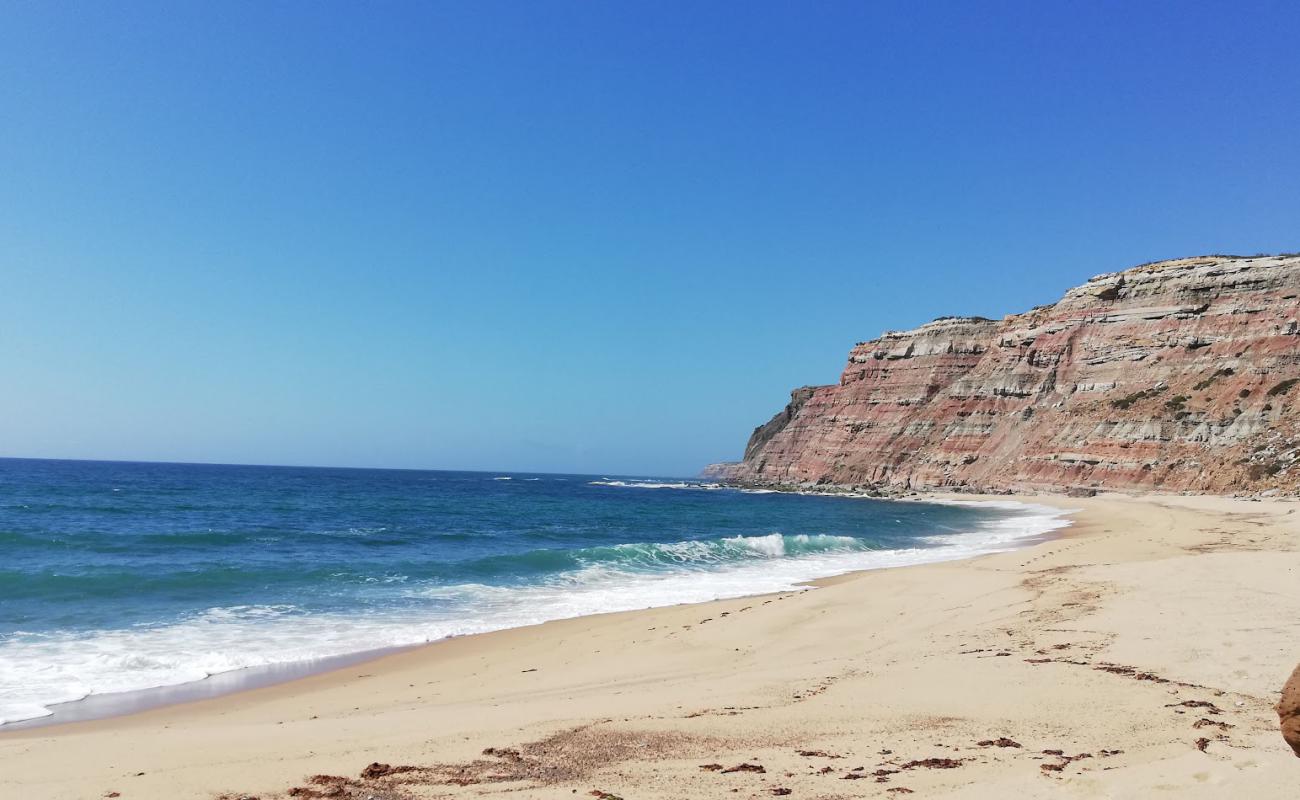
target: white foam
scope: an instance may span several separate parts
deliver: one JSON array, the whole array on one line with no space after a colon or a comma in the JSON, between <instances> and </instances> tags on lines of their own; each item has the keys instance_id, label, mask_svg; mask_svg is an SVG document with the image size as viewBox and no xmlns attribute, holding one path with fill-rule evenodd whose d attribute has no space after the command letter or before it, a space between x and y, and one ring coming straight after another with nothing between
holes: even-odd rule
<instances>
[{"instance_id":1,"label":"white foam","mask_svg":"<svg viewBox=\"0 0 1300 800\"><path fill-rule=\"evenodd\" d=\"M852 572L952 560L1011 549L1029 539L1069 525L1065 510L1019 503L949 501L1015 511L1016 515L975 525L975 530L930 536L930 547L866 551L855 538L834 536L790 537L797 544L813 544L815 548L787 556L787 540L779 534L725 539L723 543L753 551L757 557L740 560L718 559L716 544L694 541L655 546L692 568L640 573L609 564L593 564L530 586L510 587L467 584L455 586L408 586L407 596L430 601L427 607L358 614L306 614L291 605L214 608L172 625L101 631L88 635L14 633L0 643L0 723L48 715L50 705L100 694L175 685L242 668L306 661L586 615L799 589L809 580Z\"/></svg>"},{"instance_id":2,"label":"white foam","mask_svg":"<svg viewBox=\"0 0 1300 800\"><path fill-rule=\"evenodd\" d=\"M628 480L621 480L606 479L590 481L588 485L593 485L624 488L655 489L717 490L727 488L720 484L712 483L677 481L661 481L634 479Z\"/></svg>"},{"instance_id":3,"label":"white foam","mask_svg":"<svg viewBox=\"0 0 1300 800\"><path fill-rule=\"evenodd\" d=\"M727 543L744 547L764 556L775 558L785 556L786 552L784 536L778 532L765 536L746 537L740 536L723 539Z\"/></svg>"},{"instance_id":4,"label":"white foam","mask_svg":"<svg viewBox=\"0 0 1300 800\"><path fill-rule=\"evenodd\" d=\"M1009 517L982 523L979 530L986 547L1000 546L1004 549L1024 539L1042 535L1067 527L1071 524L1068 515L1076 513L1077 509L1062 509L1044 505L1016 501L988 500L928 499L923 502L945 505L961 506L1017 512L1017 516ZM969 534L955 533L925 537L927 541L943 544L958 544L966 542ZM1035 532L1027 534L1027 529Z\"/></svg>"}]
</instances>

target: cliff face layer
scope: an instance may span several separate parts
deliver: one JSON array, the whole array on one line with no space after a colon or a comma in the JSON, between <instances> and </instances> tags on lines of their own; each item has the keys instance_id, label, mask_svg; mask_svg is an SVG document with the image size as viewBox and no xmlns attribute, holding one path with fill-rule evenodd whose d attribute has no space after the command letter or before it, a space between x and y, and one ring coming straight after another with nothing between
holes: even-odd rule
<instances>
[{"instance_id":1,"label":"cliff face layer","mask_svg":"<svg viewBox=\"0 0 1300 800\"><path fill-rule=\"evenodd\" d=\"M1300 356L1300 256L1239 258L1217 256L1166 261L1095 277L1054 304L1002 319L942 318L910 331L889 333L853 348L838 384L796 389L790 404L751 436L742 462L709 468L713 475L748 483L870 485L899 488L952 487L991 490L1085 487L1225 492L1300 487Z\"/></svg>"}]
</instances>

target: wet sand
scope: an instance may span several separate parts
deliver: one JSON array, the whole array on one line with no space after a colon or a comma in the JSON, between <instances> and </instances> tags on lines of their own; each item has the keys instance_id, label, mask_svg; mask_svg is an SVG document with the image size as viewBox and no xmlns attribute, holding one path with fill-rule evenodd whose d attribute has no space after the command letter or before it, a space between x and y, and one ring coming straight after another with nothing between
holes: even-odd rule
<instances>
[{"instance_id":1,"label":"wet sand","mask_svg":"<svg viewBox=\"0 0 1300 800\"><path fill-rule=\"evenodd\" d=\"M767 797L817 798L906 796L904 789L929 797L1292 797L1300 780L1300 762L1279 736L1273 705L1300 652L1300 503L1188 497L1046 497L1016 498L1080 509L1068 534L1022 550L963 561L860 573L823 582L813 591L580 618L442 642L283 683L106 719L0 733L0 796L34 798L280 797L438 798L615 796L624 798ZM365 768L373 762L412 769Z\"/></svg>"}]
</instances>

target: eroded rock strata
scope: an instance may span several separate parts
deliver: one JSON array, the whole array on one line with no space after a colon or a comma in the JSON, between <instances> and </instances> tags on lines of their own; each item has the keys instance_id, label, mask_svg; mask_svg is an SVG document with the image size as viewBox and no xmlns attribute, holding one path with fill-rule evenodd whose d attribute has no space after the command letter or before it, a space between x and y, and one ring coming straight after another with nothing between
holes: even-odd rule
<instances>
[{"instance_id":1,"label":"eroded rock strata","mask_svg":"<svg viewBox=\"0 0 1300 800\"><path fill-rule=\"evenodd\" d=\"M894 488L957 487L988 491L1076 488L1189 490L1212 492L1297 490L1300 481L1300 345L1300 255L1271 257L1201 257L1159 262L1096 277L1065 294L1059 302L998 320L950 317L855 345L838 384L795 389L790 404L752 435L741 462L709 466L709 475L752 484L829 484Z\"/></svg>"}]
</instances>

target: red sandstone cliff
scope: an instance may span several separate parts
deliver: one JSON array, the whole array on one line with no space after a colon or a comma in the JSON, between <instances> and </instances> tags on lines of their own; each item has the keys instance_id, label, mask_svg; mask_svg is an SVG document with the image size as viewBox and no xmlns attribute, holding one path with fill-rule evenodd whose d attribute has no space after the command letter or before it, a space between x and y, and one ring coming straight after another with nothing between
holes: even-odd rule
<instances>
[{"instance_id":1,"label":"red sandstone cliff","mask_svg":"<svg viewBox=\"0 0 1300 800\"><path fill-rule=\"evenodd\" d=\"M710 468L714 475L748 483L871 485L889 487L966 487L985 490L1085 487L1221 492L1300 488L1300 381L1300 256L1246 258L1213 256L1166 261L1095 277L1056 303L999 320L945 317L908 332L892 332L854 347L838 384L795 389L790 405L753 433L742 462Z\"/></svg>"}]
</instances>

